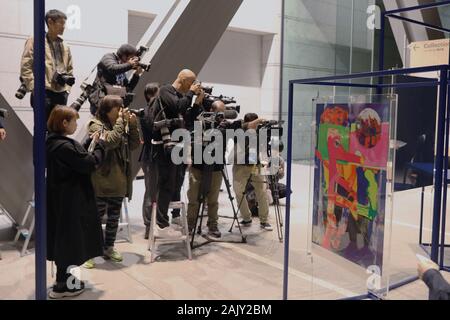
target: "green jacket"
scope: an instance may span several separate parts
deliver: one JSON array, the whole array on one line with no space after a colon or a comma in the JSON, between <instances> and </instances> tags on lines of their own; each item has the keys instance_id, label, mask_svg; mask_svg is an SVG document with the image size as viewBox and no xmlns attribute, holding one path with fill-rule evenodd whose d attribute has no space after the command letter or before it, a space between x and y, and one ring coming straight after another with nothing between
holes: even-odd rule
<instances>
[{"instance_id":1,"label":"green jacket","mask_svg":"<svg viewBox=\"0 0 450 320\"><path fill-rule=\"evenodd\" d=\"M115 125L106 124L96 118L89 121L88 126L89 135L101 130L104 128L106 135L105 145L106 149L106 154L103 162L92 175L92 180L95 192L97 197L128 197L130 200L132 196L132 184L133 178L132 176L130 151L136 149L140 145L139 134L137 124L130 124L128 136L125 132L124 122L122 118L118 118Z\"/></svg>"}]
</instances>

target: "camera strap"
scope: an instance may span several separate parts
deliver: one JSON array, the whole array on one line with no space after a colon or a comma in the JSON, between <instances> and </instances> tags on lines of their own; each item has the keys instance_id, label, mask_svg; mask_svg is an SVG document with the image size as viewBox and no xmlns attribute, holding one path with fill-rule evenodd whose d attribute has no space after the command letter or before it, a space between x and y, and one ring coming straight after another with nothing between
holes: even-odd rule
<instances>
[{"instance_id":1,"label":"camera strap","mask_svg":"<svg viewBox=\"0 0 450 320\"><path fill-rule=\"evenodd\" d=\"M57 40L52 42L47 33L46 35L47 41L49 45L52 57L52 62L54 70L58 71L57 67L59 61L60 65L64 65L63 56L63 49L61 43ZM56 49L54 45L54 42L57 42L59 53Z\"/></svg>"}]
</instances>

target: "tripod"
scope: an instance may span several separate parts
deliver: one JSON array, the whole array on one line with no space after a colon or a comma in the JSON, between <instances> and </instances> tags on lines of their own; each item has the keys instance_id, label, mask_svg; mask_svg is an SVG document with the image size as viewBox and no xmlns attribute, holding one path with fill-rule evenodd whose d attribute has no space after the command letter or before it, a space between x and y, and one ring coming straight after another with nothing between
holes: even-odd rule
<instances>
[{"instance_id":1,"label":"tripod","mask_svg":"<svg viewBox=\"0 0 450 320\"><path fill-rule=\"evenodd\" d=\"M233 197L231 191L231 185L228 178L225 166L222 170L221 173L225 183L233 212L233 222L228 232L232 234L233 227L235 222L237 222L241 238L241 241L225 240L220 240L212 239L206 235L202 235L202 227L203 217L205 205L205 202L208 196L211 185L212 175L213 169L213 165L206 165L202 171L202 176L200 184L200 188L198 198L199 206L197 211L196 220L192 234L191 243L191 247L194 249L205 245L211 243L216 242L239 243L246 243L246 236L243 235L241 227L239 223L238 218L237 212L234 206ZM194 245L194 241L196 228L198 234L203 236L207 241L200 244Z\"/></svg>"},{"instance_id":2,"label":"tripod","mask_svg":"<svg viewBox=\"0 0 450 320\"><path fill-rule=\"evenodd\" d=\"M283 219L280 208L279 199L280 195L279 193L278 182L278 178L276 174L274 175L270 175L268 176L269 182L269 188L271 192L273 199L273 203L275 216L276 220L277 230L278 237L280 242L283 242Z\"/></svg>"}]
</instances>

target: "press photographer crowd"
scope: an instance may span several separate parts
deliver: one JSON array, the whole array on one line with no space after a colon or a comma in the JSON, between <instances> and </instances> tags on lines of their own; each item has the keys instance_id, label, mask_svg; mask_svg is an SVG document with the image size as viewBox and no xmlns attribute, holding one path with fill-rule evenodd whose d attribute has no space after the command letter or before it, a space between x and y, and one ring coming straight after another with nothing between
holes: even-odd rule
<instances>
[{"instance_id":1,"label":"press photographer crowd","mask_svg":"<svg viewBox=\"0 0 450 320\"><path fill-rule=\"evenodd\" d=\"M223 239L219 224L219 195L224 181L233 210L233 226L237 226L244 242L243 229L252 225L253 216L258 216L261 231L273 231L269 219L269 202L278 205L278 200L286 196L286 187L278 181L284 176L284 165L280 155L282 129L278 121L267 121L250 112L239 121L240 108L234 98L213 95L213 87L204 87L190 69L181 70L172 84L147 83L144 92L133 92L144 72L151 72L151 65L140 61L147 48L123 44L116 52L105 54L97 65L97 74L93 83L83 82L81 95L68 107L67 103L70 91L75 82L71 50L62 38L67 18L63 11L49 10L45 17L48 30L45 39L45 109L47 117L47 259L56 265L56 281L48 296L54 299L78 295L85 290L84 283L74 287L67 285L69 266L83 266L90 269L95 267L94 258L101 256L114 262L120 262L124 259L115 244L124 198L132 199L133 174L132 165L141 165L145 181L145 192L142 209L145 228L144 238L155 237L169 239L192 236L191 244L194 249L194 237L199 235L210 241ZM33 38L26 40L21 62L20 86L16 93L17 99L23 99L30 92L30 104L34 109ZM79 142L69 137L77 130L78 111L88 102L92 116L87 125L86 140ZM171 210L171 220L168 214L170 203L180 203L186 172L190 182L184 187L187 191L187 217L183 217L179 208ZM135 106L132 101L135 95L143 94L147 102L146 106ZM0 140L6 139L6 132L1 121L7 113L0 108ZM138 164L132 164L131 151L142 148ZM228 181L226 165L233 162L233 182ZM207 232L201 232L203 211L207 212ZM282 223L281 216L276 216L280 240ZM230 149L226 147L231 139L235 146ZM152 228L152 214L157 219ZM182 226L187 223L187 234ZM102 229L103 218L107 225Z\"/></svg>"},{"instance_id":2,"label":"press photographer crowd","mask_svg":"<svg viewBox=\"0 0 450 320\"><path fill-rule=\"evenodd\" d=\"M144 72L151 72L151 65L141 61L148 48L123 44L116 52L104 54L97 65L97 73L93 83L83 82L81 95L68 107L68 98L71 88L76 82L71 51L62 38L67 18L63 11L49 10L45 17L48 30L45 40L45 109L47 117L47 177L47 259L56 265L56 281L49 293L49 298L56 299L80 295L86 288L81 280L78 286L68 286L69 266L82 266L89 269L95 268L94 258L102 257L119 263L124 259L115 246L124 199L132 200L136 165L141 167L144 174L145 192L142 207L145 239L156 237L165 239L192 238L190 245L195 248L195 237L209 241L225 240L224 231L219 229L219 194L226 191L230 204L222 210L232 214L233 223L228 232L238 231L244 243L246 238L245 230L258 218L260 231L272 231L270 207L274 207L274 217L279 240L283 242L283 220L278 201L287 196L286 186L280 182L284 176L282 122L263 119L254 113L247 113L240 119L241 108L234 98L213 94L213 88L203 86L194 72L188 69L181 70L172 84L147 83L144 92L134 92ZM21 62L20 85L15 97L22 99L30 92L30 106L34 108L33 38L26 40ZM77 131L78 111L88 103L92 117L87 122L86 139L80 142L69 137ZM427 272L433 265L420 269L427 282L441 289L435 295L442 297L447 289L438 275ZM14 138L6 135L7 110L0 109L0 142ZM170 203L181 203L183 186L187 193L187 216L183 217L179 206L172 210L169 218ZM134 95L145 96L146 106L133 105ZM133 163L131 154L135 150L140 150L139 163ZM203 212L207 218L207 232L202 232ZM228 180L227 164L232 164L232 181ZM188 184L183 184L188 173ZM106 222L103 231L102 220Z\"/></svg>"}]
</instances>

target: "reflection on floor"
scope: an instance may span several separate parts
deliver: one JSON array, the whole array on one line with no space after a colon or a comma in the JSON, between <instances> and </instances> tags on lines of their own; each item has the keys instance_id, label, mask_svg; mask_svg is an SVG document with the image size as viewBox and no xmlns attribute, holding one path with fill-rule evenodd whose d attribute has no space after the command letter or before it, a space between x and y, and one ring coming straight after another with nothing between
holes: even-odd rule
<instances>
[{"instance_id":1,"label":"reflection on floor","mask_svg":"<svg viewBox=\"0 0 450 320\"><path fill-rule=\"evenodd\" d=\"M160 247L161 257L154 263L150 264L150 255L147 250L147 242L143 239L144 227L141 219L141 208L143 193L143 180L135 181L134 198L129 207L132 225L133 243L118 240L117 249L125 255L123 263L114 263L97 258L96 268L92 270L78 268L73 271L86 281L91 288L76 299L248 299L260 300L282 298L284 245L278 241L277 232L260 231L257 218L251 228L245 230L248 242L244 244L224 243L212 243L194 250L192 261L187 261L183 244L164 245ZM367 286L367 277L357 277L350 266L327 259L317 254L307 255L308 245L308 223L309 167L294 165L290 244L289 299L337 299L364 294ZM416 253L423 253L417 244L420 201L420 190L410 190L395 194L390 271L392 283L416 275ZM17 249L4 242L0 247L3 258L0 262L0 299L34 299L34 254L20 258ZM427 299L427 288L420 280L389 293L388 299ZM220 218L220 227L225 239L239 239L237 229L233 230L233 235L227 234L233 219ZM232 212L226 192L222 192L220 198L220 215L231 216ZM430 227L430 205L431 195L428 190L425 199L425 229ZM51 266L49 262L48 267L48 285L52 285ZM271 207L270 222L275 226L275 217ZM424 242L429 240L429 232L424 232ZM444 275L450 280L449 274Z\"/></svg>"}]
</instances>

